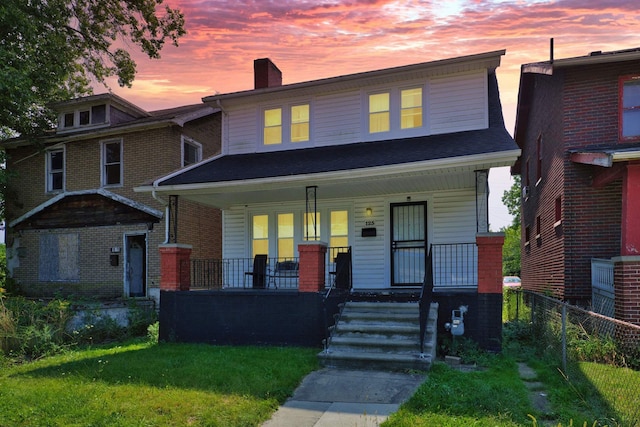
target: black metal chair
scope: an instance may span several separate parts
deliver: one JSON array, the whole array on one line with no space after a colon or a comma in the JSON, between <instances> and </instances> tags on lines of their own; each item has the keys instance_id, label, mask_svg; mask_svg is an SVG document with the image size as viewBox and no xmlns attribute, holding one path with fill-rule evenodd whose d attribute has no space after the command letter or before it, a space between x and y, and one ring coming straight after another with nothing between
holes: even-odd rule
<instances>
[{"instance_id":1,"label":"black metal chair","mask_svg":"<svg viewBox=\"0 0 640 427\"><path fill-rule=\"evenodd\" d=\"M247 276L252 276L252 287L258 289L265 289L267 282L267 255L255 255L253 263L252 271L248 272L245 272L245 288Z\"/></svg>"},{"instance_id":2,"label":"black metal chair","mask_svg":"<svg viewBox=\"0 0 640 427\"><path fill-rule=\"evenodd\" d=\"M351 251L336 253L335 261L336 269L335 273L334 286L337 289L350 290L351 288L352 277L351 268Z\"/></svg>"}]
</instances>

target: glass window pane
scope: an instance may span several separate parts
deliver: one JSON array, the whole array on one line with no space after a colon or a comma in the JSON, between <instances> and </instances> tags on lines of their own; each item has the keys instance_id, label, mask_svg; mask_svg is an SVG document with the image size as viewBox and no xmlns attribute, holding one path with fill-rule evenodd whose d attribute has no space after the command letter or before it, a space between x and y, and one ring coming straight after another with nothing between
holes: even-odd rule
<instances>
[{"instance_id":1,"label":"glass window pane","mask_svg":"<svg viewBox=\"0 0 640 427\"><path fill-rule=\"evenodd\" d=\"M50 169L51 171L62 170L63 168L63 151L53 151L51 152L50 153Z\"/></svg>"},{"instance_id":2,"label":"glass window pane","mask_svg":"<svg viewBox=\"0 0 640 427\"><path fill-rule=\"evenodd\" d=\"M304 239L310 241L316 240L320 240L320 213L316 211L315 216L312 212L304 215L304 224L305 230L304 235Z\"/></svg>"},{"instance_id":3,"label":"glass window pane","mask_svg":"<svg viewBox=\"0 0 640 427\"><path fill-rule=\"evenodd\" d=\"M330 221L331 219L331 236L344 236L348 235L348 211L332 211Z\"/></svg>"},{"instance_id":4,"label":"glass window pane","mask_svg":"<svg viewBox=\"0 0 640 427\"><path fill-rule=\"evenodd\" d=\"M107 143L109 144L105 144L105 153L106 163L113 163L120 162L120 143Z\"/></svg>"},{"instance_id":5,"label":"glass window pane","mask_svg":"<svg viewBox=\"0 0 640 427\"><path fill-rule=\"evenodd\" d=\"M372 133L384 132L389 131L390 127L389 112L381 113L370 114L370 121L369 132Z\"/></svg>"},{"instance_id":6,"label":"glass window pane","mask_svg":"<svg viewBox=\"0 0 640 427\"><path fill-rule=\"evenodd\" d=\"M254 257L259 254L264 255L268 255L269 251L268 250L268 240L254 240L253 242L253 246L252 248L253 252L252 256Z\"/></svg>"},{"instance_id":7,"label":"glass window pane","mask_svg":"<svg viewBox=\"0 0 640 427\"><path fill-rule=\"evenodd\" d=\"M196 163L200 161L200 155L198 147L188 143L184 141L184 162L183 166L187 166Z\"/></svg>"},{"instance_id":8,"label":"glass window pane","mask_svg":"<svg viewBox=\"0 0 640 427\"><path fill-rule=\"evenodd\" d=\"M282 143L282 121L281 117L282 117L281 109L270 109L264 111L264 132L263 136L264 144L267 145L278 144Z\"/></svg>"},{"instance_id":9,"label":"glass window pane","mask_svg":"<svg viewBox=\"0 0 640 427\"><path fill-rule=\"evenodd\" d=\"M286 239L278 239L278 258L282 259L288 258L286 259L294 258L294 241L291 237Z\"/></svg>"},{"instance_id":10,"label":"glass window pane","mask_svg":"<svg viewBox=\"0 0 640 427\"><path fill-rule=\"evenodd\" d=\"M372 113L380 112L389 111L389 93L382 93L378 94L374 94L369 96L369 112Z\"/></svg>"},{"instance_id":11,"label":"glass window pane","mask_svg":"<svg viewBox=\"0 0 640 427\"><path fill-rule=\"evenodd\" d=\"M254 215L253 218L253 239L268 239L268 215Z\"/></svg>"},{"instance_id":12,"label":"glass window pane","mask_svg":"<svg viewBox=\"0 0 640 427\"><path fill-rule=\"evenodd\" d=\"M346 237L331 237L329 243L329 247L335 248L336 247L347 247L349 246L348 241L348 237L344 236Z\"/></svg>"},{"instance_id":13,"label":"glass window pane","mask_svg":"<svg viewBox=\"0 0 640 427\"><path fill-rule=\"evenodd\" d=\"M640 136L640 80L628 81L623 83L623 100L622 123L622 137L629 137Z\"/></svg>"},{"instance_id":14,"label":"glass window pane","mask_svg":"<svg viewBox=\"0 0 640 427\"><path fill-rule=\"evenodd\" d=\"M91 123L94 124L98 124L105 123L106 121L106 106L104 105L96 105L98 106L93 106L91 109Z\"/></svg>"},{"instance_id":15,"label":"glass window pane","mask_svg":"<svg viewBox=\"0 0 640 427\"><path fill-rule=\"evenodd\" d=\"M105 184L109 185L120 184L120 165L118 164L105 165Z\"/></svg>"},{"instance_id":16,"label":"glass window pane","mask_svg":"<svg viewBox=\"0 0 640 427\"><path fill-rule=\"evenodd\" d=\"M404 129L422 127L422 88L414 88L401 91L401 128Z\"/></svg>"},{"instance_id":17,"label":"glass window pane","mask_svg":"<svg viewBox=\"0 0 640 427\"><path fill-rule=\"evenodd\" d=\"M291 124L291 141L296 142L309 141L309 123L302 123L298 124Z\"/></svg>"},{"instance_id":18,"label":"glass window pane","mask_svg":"<svg viewBox=\"0 0 640 427\"><path fill-rule=\"evenodd\" d=\"M294 106L291 109L291 122L296 123L309 122L309 104Z\"/></svg>"},{"instance_id":19,"label":"glass window pane","mask_svg":"<svg viewBox=\"0 0 640 427\"><path fill-rule=\"evenodd\" d=\"M74 125L74 113L66 113L64 116L64 127L73 127Z\"/></svg>"},{"instance_id":20,"label":"glass window pane","mask_svg":"<svg viewBox=\"0 0 640 427\"><path fill-rule=\"evenodd\" d=\"M79 114L79 121L80 125L85 125L89 124L90 120L90 114L88 110L86 111L80 111Z\"/></svg>"},{"instance_id":21,"label":"glass window pane","mask_svg":"<svg viewBox=\"0 0 640 427\"><path fill-rule=\"evenodd\" d=\"M294 237L294 215L291 213L284 214L278 214L278 238L290 237Z\"/></svg>"}]
</instances>

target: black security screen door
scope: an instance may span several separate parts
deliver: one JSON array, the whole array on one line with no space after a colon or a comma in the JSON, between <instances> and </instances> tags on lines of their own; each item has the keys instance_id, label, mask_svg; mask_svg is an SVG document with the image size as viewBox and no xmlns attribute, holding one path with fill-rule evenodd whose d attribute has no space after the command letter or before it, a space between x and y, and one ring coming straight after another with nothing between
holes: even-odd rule
<instances>
[{"instance_id":1,"label":"black security screen door","mask_svg":"<svg viewBox=\"0 0 640 427\"><path fill-rule=\"evenodd\" d=\"M412 202L414 203L392 204L391 209L392 236L391 243L391 272L392 286L420 286L424 279L426 260L427 235L426 224L426 202Z\"/></svg>"}]
</instances>

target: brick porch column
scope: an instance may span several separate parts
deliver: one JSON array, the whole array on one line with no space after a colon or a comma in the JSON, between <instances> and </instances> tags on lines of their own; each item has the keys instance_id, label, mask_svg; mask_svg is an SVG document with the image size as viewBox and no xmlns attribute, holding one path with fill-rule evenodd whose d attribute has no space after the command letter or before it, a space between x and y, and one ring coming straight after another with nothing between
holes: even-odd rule
<instances>
[{"instance_id":1,"label":"brick porch column","mask_svg":"<svg viewBox=\"0 0 640 427\"><path fill-rule=\"evenodd\" d=\"M160 256L160 268L161 272L160 287L161 291L188 291L190 288L190 258L192 250L192 245L176 244L164 244L159 246Z\"/></svg>"},{"instance_id":2,"label":"brick porch column","mask_svg":"<svg viewBox=\"0 0 640 427\"><path fill-rule=\"evenodd\" d=\"M325 262L327 250L327 244L322 242L305 242L298 245L299 259L299 292L316 292L323 291L325 287Z\"/></svg>"},{"instance_id":3,"label":"brick porch column","mask_svg":"<svg viewBox=\"0 0 640 427\"><path fill-rule=\"evenodd\" d=\"M501 351L502 333L502 307L503 303L502 274L502 249L504 241L504 233L480 233L475 236L478 252L478 287L477 340L479 345L486 350L497 352Z\"/></svg>"},{"instance_id":4,"label":"brick porch column","mask_svg":"<svg viewBox=\"0 0 640 427\"><path fill-rule=\"evenodd\" d=\"M614 262L615 318L624 321L640 325L640 256L623 256L611 258Z\"/></svg>"},{"instance_id":5,"label":"brick porch column","mask_svg":"<svg viewBox=\"0 0 640 427\"><path fill-rule=\"evenodd\" d=\"M497 293L502 294L502 250L504 242L504 233L482 233L476 235L476 242L478 249L478 293Z\"/></svg>"}]
</instances>

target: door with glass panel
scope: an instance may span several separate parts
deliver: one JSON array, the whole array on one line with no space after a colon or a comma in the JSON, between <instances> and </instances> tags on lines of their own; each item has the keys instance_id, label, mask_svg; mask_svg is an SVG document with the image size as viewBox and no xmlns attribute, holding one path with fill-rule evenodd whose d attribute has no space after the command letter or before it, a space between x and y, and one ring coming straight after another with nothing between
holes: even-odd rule
<instances>
[{"instance_id":1,"label":"door with glass panel","mask_svg":"<svg viewBox=\"0 0 640 427\"><path fill-rule=\"evenodd\" d=\"M413 203L391 204L391 213L392 234L391 239L391 286L421 286L425 274L427 241L426 202L411 202Z\"/></svg>"}]
</instances>

